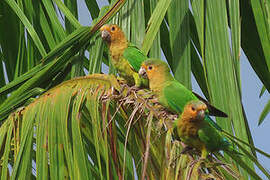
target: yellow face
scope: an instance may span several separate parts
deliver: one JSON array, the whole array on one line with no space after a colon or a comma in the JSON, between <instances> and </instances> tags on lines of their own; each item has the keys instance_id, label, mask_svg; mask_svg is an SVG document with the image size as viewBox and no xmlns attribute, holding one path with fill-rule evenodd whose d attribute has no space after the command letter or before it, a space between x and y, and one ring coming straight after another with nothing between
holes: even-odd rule
<instances>
[{"instance_id":1,"label":"yellow face","mask_svg":"<svg viewBox=\"0 0 270 180\"><path fill-rule=\"evenodd\" d=\"M186 106L184 110L184 114L189 116L190 119L195 119L200 120L204 118L204 114L207 109L206 103L205 105L203 102L199 102L201 103L190 103Z\"/></svg>"},{"instance_id":2,"label":"yellow face","mask_svg":"<svg viewBox=\"0 0 270 180\"><path fill-rule=\"evenodd\" d=\"M148 79L152 79L153 75L154 77L157 72L158 74L158 68L154 65L145 65L144 62L141 66L142 70L143 68L146 74Z\"/></svg>"},{"instance_id":3,"label":"yellow face","mask_svg":"<svg viewBox=\"0 0 270 180\"><path fill-rule=\"evenodd\" d=\"M105 25L100 28L101 34L102 39L107 42L109 43L114 42L114 41L123 37L124 37L124 33L122 31L120 27L114 24L110 25Z\"/></svg>"}]
</instances>

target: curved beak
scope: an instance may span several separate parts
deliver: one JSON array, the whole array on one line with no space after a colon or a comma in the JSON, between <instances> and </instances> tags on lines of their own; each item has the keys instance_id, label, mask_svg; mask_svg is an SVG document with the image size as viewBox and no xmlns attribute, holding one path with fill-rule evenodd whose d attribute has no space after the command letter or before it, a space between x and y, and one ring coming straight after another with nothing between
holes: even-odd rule
<instances>
[{"instance_id":1,"label":"curved beak","mask_svg":"<svg viewBox=\"0 0 270 180\"><path fill-rule=\"evenodd\" d=\"M140 68L138 73L139 73L140 76L146 79L148 78L147 75L147 74L145 69L142 65L141 68Z\"/></svg>"},{"instance_id":2,"label":"curved beak","mask_svg":"<svg viewBox=\"0 0 270 180\"><path fill-rule=\"evenodd\" d=\"M204 119L205 115L205 110L200 110L197 114L197 119Z\"/></svg>"},{"instance_id":3,"label":"curved beak","mask_svg":"<svg viewBox=\"0 0 270 180\"><path fill-rule=\"evenodd\" d=\"M110 33L106 30L102 30L101 28L101 37L104 41L109 42L111 41L111 37Z\"/></svg>"}]
</instances>

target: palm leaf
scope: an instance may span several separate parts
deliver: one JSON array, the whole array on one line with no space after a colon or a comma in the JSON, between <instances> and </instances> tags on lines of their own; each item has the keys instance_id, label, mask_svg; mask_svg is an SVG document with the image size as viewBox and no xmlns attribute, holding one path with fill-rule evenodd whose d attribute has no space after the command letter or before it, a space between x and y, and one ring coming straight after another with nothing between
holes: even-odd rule
<instances>
[{"instance_id":1,"label":"palm leaf","mask_svg":"<svg viewBox=\"0 0 270 180\"><path fill-rule=\"evenodd\" d=\"M82 179L86 177L96 176L97 178L122 177L134 177L133 168L133 163L130 163L131 158L139 153L135 149L141 149L140 156L145 155L143 159L134 158L135 161L136 173L139 177L143 178L152 174L153 177L165 177L169 174L178 176L179 172L185 174L185 167L182 163L188 163L191 161L185 156L179 156L181 145L175 141L171 149L169 143L166 147L169 157L164 156L165 150L161 144L164 144L166 139L171 139L171 135L166 133L160 134L155 127L158 119L162 119L166 122L171 122L170 114L165 115L162 107L157 108L153 103L152 95L148 92L144 90L134 91L124 84L119 84L113 75L94 74L89 76L74 79L65 82L48 91L27 106L12 113L1 127L1 132L0 136L1 144L7 147L2 155L4 165L11 164L13 169L11 176L12 179L19 178L29 178L31 171L30 165L32 160L36 162L36 178L55 177L66 177ZM192 168L195 173L198 169L203 174L201 170L204 167L198 164ZM7 177L7 168L2 168L2 174L3 178ZM171 167L166 171L160 171L165 167ZM141 175L139 169L140 165L143 170ZM127 123L130 127L128 129L124 128ZM174 163L183 165L174 166ZM137 139L134 144L133 138ZM13 159L8 158L12 155ZM147 124L148 128L144 128Z\"/></svg>"},{"instance_id":2,"label":"palm leaf","mask_svg":"<svg viewBox=\"0 0 270 180\"><path fill-rule=\"evenodd\" d=\"M179 2L166 0L148 0L140 1L128 0L109 1L111 6L103 7L101 1L89 0L83 1L92 18L92 27L82 27L78 19L81 13L77 11L78 2L66 0L40 1L0 1L0 34L6 34L0 37L0 113L1 125L0 130L1 160L1 179L25 179L34 178L43 179L54 178L137 179L188 179L197 178L236 179L241 178L262 179L254 169L254 165L269 178L269 173L258 161L255 150L269 158L269 154L254 147L251 133L242 103L242 96L239 56L240 48L242 48L255 72L265 87L269 91L269 55L267 51L269 35L269 3L239 0L214 2L210 0L187 0ZM116 73L109 60L107 51L97 31L106 22L119 24L130 41L140 47L150 57L163 58L168 62L175 77L191 89L191 71L206 98L229 115L229 119L217 119L218 124L228 132L223 133L235 143L235 149L246 155L240 157L232 155L211 155L205 164L190 162L199 157L195 151L191 155L179 155L183 148L182 143L173 139L169 130L173 115L165 113L162 107L157 105L150 92L146 90L138 91L118 83L114 76L98 75L93 73ZM261 124L269 109L267 105L259 120ZM72 77L82 76L88 73L93 75L66 81Z\"/></svg>"},{"instance_id":3,"label":"palm leaf","mask_svg":"<svg viewBox=\"0 0 270 180\"><path fill-rule=\"evenodd\" d=\"M270 110L270 100L269 100L263 110L259 118L258 126L259 125L265 120L265 119L268 114L269 114Z\"/></svg>"}]
</instances>

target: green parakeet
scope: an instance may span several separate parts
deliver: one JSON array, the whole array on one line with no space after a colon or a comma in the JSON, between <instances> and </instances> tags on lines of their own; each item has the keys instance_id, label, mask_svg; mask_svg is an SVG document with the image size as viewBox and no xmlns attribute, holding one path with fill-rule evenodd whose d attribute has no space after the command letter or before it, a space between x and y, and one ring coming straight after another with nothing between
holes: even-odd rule
<instances>
[{"instance_id":1,"label":"green parakeet","mask_svg":"<svg viewBox=\"0 0 270 180\"><path fill-rule=\"evenodd\" d=\"M175 126L177 131L177 133L181 140L187 145L195 148L201 151L201 158L206 158L209 152L213 152L221 150L230 153L230 152L238 154L233 148L232 146L226 138L222 136L221 132L220 132L207 121L205 120L209 118L207 109L207 105L201 101L196 100L191 101L185 106L181 115L175 122Z\"/></svg>"},{"instance_id":2,"label":"green parakeet","mask_svg":"<svg viewBox=\"0 0 270 180\"><path fill-rule=\"evenodd\" d=\"M200 100L207 104L210 115L221 117L227 117L227 114L219 110L211 105L205 100L201 97L188 89L174 78L170 72L170 68L168 66L164 61L157 59L148 59L144 61L138 73L145 78L148 78L150 90L152 90L157 96L159 103L169 109L170 111L178 113L182 113L184 107L189 101L196 100Z\"/></svg>"},{"instance_id":3,"label":"green parakeet","mask_svg":"<svg viewBox=\"0 0 270 180\"><path fill-rule=\"evenodd\" d=\"M129 42L128 41L120 27L114 24L110 25L105 25L100 28L102 38L107 44L110 52L111 62L118 72L118 74L122 77L127 81L129 85L134 85L138 87L142 86L147 87L148 87L148 82L147 80L140 77L139 78L138 72L143 61L147 59L147 56L142 53L137 47Z\"/></svg>"}]
</instances>

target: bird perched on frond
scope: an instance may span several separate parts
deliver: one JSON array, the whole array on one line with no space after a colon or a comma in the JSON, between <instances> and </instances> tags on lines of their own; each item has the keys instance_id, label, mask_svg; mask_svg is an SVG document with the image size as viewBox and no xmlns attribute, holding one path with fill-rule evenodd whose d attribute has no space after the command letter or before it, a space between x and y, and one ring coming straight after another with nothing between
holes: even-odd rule
<instances>
[{"instance_id":1,"label":"bird perched on frond","mask_svg":"<svg viewBox=\"0 0 270 180\"><path fill-rule=\"evenodd\" d=\"M198 95L194 93L179 82L174 78L170 72L170 69L166 62L158 59L150 59L143 62L139 72L140 75L149 80L149 87L157 97L160 104L164 106L171 111L175 113L182 113L184 107L189 101L196 100L201 100L206 103L209 111L209 115L221 117L227 117L227 114L216 108L208 103L208 102ZM209 117L207 120L219 129L219 126Z\"/></svg>"},{"instance_id":2,"label":"bird perched on frond","mask_svg":"<svg viewBox=\"0 0 270 180\"><path fill-rule=\"evenodd\" d=\"M140 77L139 78L138 72L143 61L147 59L147 56L142 53L141 50L127 40L124 33L119 26L115 25L116 24L113 24L109 25L105 25L100 28L101 35L102 39L106 42L108 46L112 64L115 68L120 76L121 77L122 77L127 81L129 85L134 85L137 87L148 87L148 82L147 80Z\"/></svg>"},{"instance_id":3,"label":"bird perched on frond","mask_svg":"<svg viewBox=\"0 0 270 180\"><path fill-rule=\"evenodd\" d=\"M231 143L212 125L206 120L209 116L208 114L207 105L201 101L197 100L193 100L188 103L185 106L182 113L178 119L174 123L177 133L181 140L187 145L201 151L201 159L205 159L209 153L209 152L213 152L217 151L222 150L228 153L240 154L233 148Z\"/></svg>"}]
</instances>

